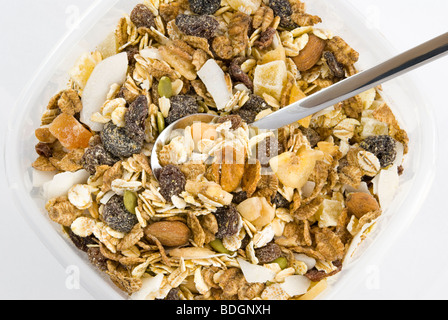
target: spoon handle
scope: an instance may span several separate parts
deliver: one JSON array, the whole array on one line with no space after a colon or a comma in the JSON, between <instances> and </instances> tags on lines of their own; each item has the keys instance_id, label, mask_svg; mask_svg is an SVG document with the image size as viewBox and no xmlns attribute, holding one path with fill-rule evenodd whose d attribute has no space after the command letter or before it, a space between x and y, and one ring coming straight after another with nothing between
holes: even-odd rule
<instances>
[{"instance_id":1,"label":"spoon handle","mask_svg":"<svg viewBox=\"0 0 448 320\"><path fill-rule=\"evenodd\" d=\"M308 97L279 110L252 124L252 126L262 129L277 129L297 121L324 109L355 96L365 91L435 60L448 54L448 32L442 35L392 58L378 65L339 82Z\"/></svg>"}]
</instances>

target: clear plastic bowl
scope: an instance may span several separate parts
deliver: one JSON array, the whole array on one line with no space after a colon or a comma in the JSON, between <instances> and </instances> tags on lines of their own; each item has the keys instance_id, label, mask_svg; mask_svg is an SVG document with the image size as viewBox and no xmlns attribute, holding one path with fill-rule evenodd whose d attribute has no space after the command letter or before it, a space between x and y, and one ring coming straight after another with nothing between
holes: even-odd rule
<instances>
[{"instance_id":1,"label":"clear plastic bowl","mask_svg":"<svg viewBox=\"0 0 448 320\"><path fill-rule=\"evenodd\" d=\"M10 188L11 198L19 211L51 252L64 266L75 265L80 269L81 284L96 299L124 299L128 297L115 287L106 276L97 271L88 261L84 253L76 249L63 233L60 227L49 219L44 207L45 203L39 189L33 187L31 163L35 160L34 146L37 142L34 135L35 129L39 127L41 115L51 97L60 90L65 88L68 78L68 71L82 53L94 50L114 29L120 17L125 13L129 13L139 0L98 0L93 3L77 28L66 35L39 69L36 75L23 92L8 123L7 137L4 152L7 179ZM357 251L356 257L342 271L321 297L325 299L335 299L344 292L344 296L355 296L354 287L364 279L363 271L371 264L379 264L382 254L411 222L422 206L434 177L437 141L432 110L408 75L383 84L384 96L408 133L410 140L410 151L405 160L405 170L401 178L401 185L392 205L386 210L374 229ZM306 2L310 13L320 15L324 22L321 28L327 28L343 38L360 53L359 69L364 69L374 65L394 55L395 51L379 32L368 27L365 23L365 18L344 0L312 0Z\"/></svg>"}]
</instances>

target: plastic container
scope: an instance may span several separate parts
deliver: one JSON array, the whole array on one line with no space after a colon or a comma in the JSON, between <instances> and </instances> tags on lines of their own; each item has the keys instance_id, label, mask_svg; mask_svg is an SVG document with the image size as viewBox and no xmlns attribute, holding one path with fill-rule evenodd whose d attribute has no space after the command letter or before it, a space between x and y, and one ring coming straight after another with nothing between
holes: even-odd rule
<instances>
[{"instance_id":1,"label":"plastic container","mask_svg":"<svg viewBox=\"0 0 448 320\"><path fill-rule=\"evenodd\" d=\"M34 136L34 131L40 124L41 115L51 97L66 86L68 78L68 71L82 53L93 50L114 30L119 19L125 13L129 13L139 0L102 0L94 2L82 20L79 28L73 30L62 39L23 92L9 122L4 153L7 177L12 199L20 212L35 231L41 240L63 266L74 265L80 269L81 284L96 299L123 299L127 297L112 284L108 278L95 269L88 261L85 254L77 249L63 234L60 227L51 221L47 216L44 200L37 188L33 187L31 163L35 160L34 146L37 142ZM389 82L383 85L385 98L410 136L410 151L406 158L400 187L393 203L385 212L367 239L357 251L357 255L342 271L321 297L325 299L337 298L341 293L354 295L353 288L359 281L363 281L363 271L370 264L378 264L383 253L412 221L421 208L434 177L437 141L431 109L408 75ZM359 69L364 69L374 65L394 55L395 51L379 32L368 27L363 16L343 0L307 0L308 12L321 16L324 22L321 28L327 28L343 38L360 53Z\"/></svg>"}]
</instances>

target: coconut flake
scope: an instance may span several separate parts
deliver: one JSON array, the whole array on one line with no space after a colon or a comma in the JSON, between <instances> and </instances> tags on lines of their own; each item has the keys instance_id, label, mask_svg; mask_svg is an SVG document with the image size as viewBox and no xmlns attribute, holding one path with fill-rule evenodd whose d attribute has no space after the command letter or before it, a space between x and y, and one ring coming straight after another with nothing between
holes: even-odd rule
<instances>
[{"instance_id":1,"label":"coconut flake","mask_svg":"<svg viewBox=\"0 0 448 320\"><path fill-rule=\"evenodd\" d=\"M293 275L285 278L284 282L280 284L280 286L286 293L292 297L295 296L305 294L308 290L311 284L311 279L310 281L307 277L300 275Z\"/></svg>"},{"instance_id":2,"label":"coconut flake","mask_svg":"<svg viewBox=\"0 0 448 320\"><path fill-rule=\"evenodd\" d=\"M294 256L297 261L300 261L306 264L308 269L309 270L313 269L316 264L316 260L315 259L304 254L301 254L295 253Z\"/></svg>"},{"instance_id":3,"label":"coconut flake","mask_svg":"<svg viewBox=\"0 0 448 320\"><path fill-rule=\"evenodd\" d=\"M92 115L101 111L101 108L106 100L111 87L114 84L122 85L126 81L126 77L128 66L128 60L127 53L124 52L108 58L98 64L93 71L82 93L82 102L83 108L80 114L80 118L81 122L89 126L91 130L100 132L103 128L103 124L95 122L91 120Z\"/></svg>"},{"instance_id":4,"label":"coconut flake","mask_svg":"<svg viewBox=\"0 0 448 320\"><path fill-rule=\"evenodd\" d=\"M224 109L227 104L231 99L232 95L229 91L223 70L219 66L214 59L209 59L197 73L200 78L213 98L219 111L220 110Z\"/></svg>"},{"instance_id":5,"label":"coconut flake","mask_svg":"<svg viewBox=\"0 0 448 320\"><path fill-rule=\"evenodd\" d=\"M73 185L86 183L89 177L89 173L83 169L73 173L71 172L66 172L55 175L52 180L44 184L43 187L44 196L47 200L63 196L68 194L68 192Z\"/></svg>"},{"instance_id":6,"label":"coconut flake","mask_svg":"<svg viewBox=\"0 0 448 320\"><path fill-rule=\"evenodd\" d=\"M392 165L389 169L385 170L381 170L379 174L372 180L374 193L378 196L380 204L383 210L384 210L390 205L394 198L399 186L399 180L398 169L396 165Z\"/></svg>"},{"instance_id":7,"label":"coconut flake","mask_svg":"<svg viewBox=\"0 0 448 320\"><path fill-rule=\"evenodd\" d=\"M132 294L131 297L132 300L145 300L145 299L148 295L157 291L160 289L164 276L163 274L159 274L154 277L150 277L142 279L142 286L140 290Z\"/></svg>"},{"instance_id":8,"label":"coconut flake","mask_svg":"<svg viewBox=\"0 0 448 320\"><path fill-rule=\"evenodd\" d=\"M272 281L275 277L276 273L271 270L262 266L250 263L243 259L237 257L237 260L244 275L246 279L249 283L264 283L268 281Z\"/></svg>"}]
</instances>

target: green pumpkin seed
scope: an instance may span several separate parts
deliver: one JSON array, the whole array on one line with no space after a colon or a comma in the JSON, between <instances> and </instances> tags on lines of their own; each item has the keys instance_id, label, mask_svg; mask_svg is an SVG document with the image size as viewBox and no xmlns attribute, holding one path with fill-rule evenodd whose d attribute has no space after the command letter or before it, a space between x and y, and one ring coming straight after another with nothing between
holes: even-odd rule
<instances>
[{"instance_id":1,"label":"green pumpkin seed","mask_svg":"<svg viewBox=\"0 0 448 320\"><path fill-rule=\"evenodd\" d=\"M281 269L285 269L288 265L288 262L286 258L284 257L280 257L276 259L273 262L277 263L280 267Z\"/></svg>"},{"instance_id":2,"label":"green pumpkin seed","mask_svg":"<svg viewBox=\"0 0 448 320\"><path fill-rule=\"evenodd\" d=\"M171 98L173 95L173 91L171 79L165 76L161 78L158 85L158 92L160 97L162 97Z\"/></svg>"},{"instance_id":3,"label":"green pumpkin seed","mask_svg":"<svg viewBox=\"0 0 448 320\"><path fill-rule=\"evenodd\" d=\"M221 240L220 239L216 239L212 241L209 244L214 250L220 253L227 254L232 254L232 252L226 249L223 244Z\"/></svg>"},{"instance_id":4,"label":"green pumpkin seed","mask_svg":"<svg viewBox=\"0 0 448 320\"><path fill-rule=\"evenodd\" d=\"M137 195L133 192L126 190L124 193L124 200L123 198L124 204L125 206L128 211L134 214L136 213L135 209L137 206Z\"/></svg>"},{"instance_id":5,"label":"green pumpkin seed","mask_svg":"<svg viewBox=\"0 0 448 320\"><path fill-rule=\"evenodd\" d=\"M165 118L164 118L162 113L160 112L158 112L157 115L157 125L159 133L161 133L165 128Z\"/></svg>"}]
</instances>

